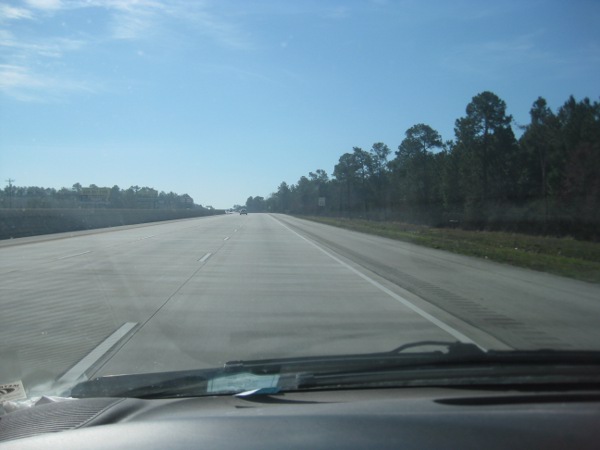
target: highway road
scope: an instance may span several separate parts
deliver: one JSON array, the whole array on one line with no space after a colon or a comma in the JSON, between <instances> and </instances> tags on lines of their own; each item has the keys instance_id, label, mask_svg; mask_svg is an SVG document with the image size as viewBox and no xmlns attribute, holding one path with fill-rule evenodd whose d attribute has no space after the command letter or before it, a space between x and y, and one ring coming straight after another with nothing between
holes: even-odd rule
<instances>
[{"instance_id":1,"label":"highway road","mask_svg":"<svg viewBox=\"0 0 600 450\"><path fill-rule=\"evenodd\" d=\"M344 230L281 215L253 214L218 216L0 242L0 383L22 380L30 391L42 391L57 381L66 385L83 375L90 376L213 367L230 360L385 351L414 340L470 341L485 349L523 348L600 349L600 286Z\"/></svg>"}]
</instances>

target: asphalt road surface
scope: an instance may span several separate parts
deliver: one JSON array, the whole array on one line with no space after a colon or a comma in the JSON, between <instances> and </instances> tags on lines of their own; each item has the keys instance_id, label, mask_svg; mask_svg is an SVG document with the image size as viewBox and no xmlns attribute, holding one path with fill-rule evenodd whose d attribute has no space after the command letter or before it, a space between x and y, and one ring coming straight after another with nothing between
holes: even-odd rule
<instances>
[{"instance_id":1,"label":"asphalt road surface","mask_svg":"<svg viewBox=\"0 0 600 450\"><path fill-rule=\"evenodd\" d=\"M77 377L214 367L230 360L385 351L413 341L435 340L472 342L485 349L523 348L600 349L600 286L343 230L282 215L251 214L218 216L0 242L0 383L21 380L30 391L43 391L56 382L72 383Z\"/></svg>"}]
</instances>

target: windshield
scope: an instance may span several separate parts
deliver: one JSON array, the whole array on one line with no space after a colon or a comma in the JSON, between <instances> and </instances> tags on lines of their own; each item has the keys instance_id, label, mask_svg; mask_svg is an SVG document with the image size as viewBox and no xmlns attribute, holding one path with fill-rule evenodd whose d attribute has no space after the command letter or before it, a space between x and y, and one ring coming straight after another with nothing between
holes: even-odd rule
<instances>
[{"instance_id":1,"label":"windshield","mask_svg":"<svg viewBox=\"0 0 600 450\"><path fill-rule=\"evenodd\" d=\"M0 228L0 393L21 387L28 393L44 394L99 376L216 369L231 361L383 353L411 343L403 353L445 354L439 343L462 343L482 351L600 351L600 27L600 3L593 1L348 1L10 0L0 6Z\"/></svg>"}]
</instances>

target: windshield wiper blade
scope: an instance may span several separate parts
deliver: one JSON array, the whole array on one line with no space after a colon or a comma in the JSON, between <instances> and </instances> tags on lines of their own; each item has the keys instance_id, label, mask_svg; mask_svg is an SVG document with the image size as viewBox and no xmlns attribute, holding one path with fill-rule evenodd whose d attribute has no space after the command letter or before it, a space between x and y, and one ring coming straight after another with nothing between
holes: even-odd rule
<instances>
[{"instance_id":1,"label":"windshield wiper blade","mask_svg":"<svg viewBox=\"0 0 600 450\"><path fill-rule=\"evenodd\" d=\"M360 385L391 385L395 383L399 386L417 385L435 382L466 385L473 376L480 380L483 375L491 380L500 380L495 374L512 374L520 377L529 374L540 378L549 367L556 375L561 371L575 379L579 373L586 374L588 380L600 380L600 351L521 350L485 351L473 344L458 342L430 341L420 341L403 345L387 352L231 361L220 368L102 377L77 384L71 391L72 397L89 397L120 396L144 398L159 398L240 393L259 387L279 387L283 392L316 387ZM261 379L269 379L269 375L277 379L277 383L266 386L262 384ZM440 351L409 351L421 347L441 347Z\"/></svg>"},{"instance_id":2,"label":"windshield wiper blade","mask_svg":"<svg viewBox=\"0 0 600 450\"><path fill-rule=\"evenodd\" d=\"M389 352L249 361L235 361L226 364L239 370L267 372L277 370L288 373L296 372L295 389L370 386L412 386L449 385L464 386L483 383L498 384L520 383L524 384L585 382L590 383L600 383L600 351L522 350L483 351L480 347L469 343L438 341L420 341L403 345ZM446 351L410 352L405 350L433 346L443 347Z\"/></svg>"},{"instance_id":3,"label":"windshield wiper blade","mask_svg":"<svg viewBox=\"0 0 600 450\"><path fill-rule=\"evenodd\" d=\"M217 368L154 373L105 376L82 382L73 387L70 392L71 397L91 397L120 396L143 398L171 397L209 394L208 384L212 379L240 374L249 374L257 376L275 374L281 374L280 383L282 388L294 388L297 384L296 373L321 373L335 371L381 370L385 368L428 363L468 358L473 359L484 354L477 346L458 342L428 341L421 341L404 345L387 352L327 356L280 358L272 359L233 361L225 363L223 367ZM407 349L421 346L437 346L445 348L447 352L436 351L402 353ZM243 392L245 388L241 386L239 390L231 390L230 393Z\"/></svg>"},{"instance_id":4,"label":"windshield wiper blade","mask_svg":"<svg viewBox=\"0 0 600 450\"><path fill-rule=\"evenodd\" d=\"M360 354L351 354L299 357L253 360L230 361L224 364L225 369L251 371L255 373L263 373L305 371L322 371L339 369L346 370L355 370L361 367L377 369L388 366L409 365L421 364L426 362L469 361L477 361L486 357L486 353L474 344L458 342L436 341L419 341L400 346L391 351ZM446 351L404 352L409 349L429 346L443 347Z\"/></svg>"},{"instance_id":5,"label":"windshield wiper blade","mask_svg":"<svg viewBox=\"0 0 600 450\"><path fill-rule=\"evenodd\" d=\"M75 398L104 397L130 397L141 398L149 396L154 398L165 396L191 395L190 392L205 392L209 380L221 373L223 368L216 369L205 369L150 373L115 375L100 377L81 382L71 388L69 395Z\"/></svg>"},{"instance_id":6,"label":"windshield wiper blade","mask_svg":"<svg viewBox=\"0 0 600 450\"><path fill-rule=\"evenodd\" d=\"M473 364L477 363L498 364L535 364L600 365L600 351L590 350L560 350L548 349L526 350L483 350L475 344L459 342L433 341L419 341L402 345L391 351L360 354L353 354L282 358L272 359L232 361L225 363L225 369L250 371L254 373L266 373L302 371L315 371L319 372L331 370L350 371L365 367L373 370L377 370L387 367L413 366L427 364L443 365L448 364ZM410 349L433 346L442 347L447 351L407 352Z\"/></svg>"},{"instance_id":7,"label":"windshield wiper blade","mask_svg":"<svg viewBox=\"0 0 600 450\"><path fill-rule=\"evenodd\" d=\"M404 344L391 351L385 353L397 354L409 349L418 347L431 346L445 347L447 351L455 356L461 355L466 356L471 356L475 354L483 354L484 352L482 349L474 344L470 343L442 341L418 341L415 342Z\"/></svg>"}]
</instances>

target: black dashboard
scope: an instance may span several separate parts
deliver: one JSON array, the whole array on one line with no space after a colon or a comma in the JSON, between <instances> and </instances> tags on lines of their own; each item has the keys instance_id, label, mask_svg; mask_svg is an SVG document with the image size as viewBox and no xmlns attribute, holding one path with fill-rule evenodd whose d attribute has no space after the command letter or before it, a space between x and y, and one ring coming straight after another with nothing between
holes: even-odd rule
<instances>
[{"instance_id":1,"label":"black dashboard","mask_svg":"<svg viewBox=\"0 0 600 450\"><path fill-rule=\"evenodd\" d=\"M0 449L44 448L49 450L70 448L87 449L114 448L178 449L191 448L244 449L319 448L392 448L531 449L598 448L600 444L600 389L570 391L540 390L535 391L431 388L403 388L312 391L248 397L220 396L157 400L122 398L89 398L44 404L0 416Z\"/></svg>"}]
</instances>

